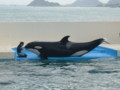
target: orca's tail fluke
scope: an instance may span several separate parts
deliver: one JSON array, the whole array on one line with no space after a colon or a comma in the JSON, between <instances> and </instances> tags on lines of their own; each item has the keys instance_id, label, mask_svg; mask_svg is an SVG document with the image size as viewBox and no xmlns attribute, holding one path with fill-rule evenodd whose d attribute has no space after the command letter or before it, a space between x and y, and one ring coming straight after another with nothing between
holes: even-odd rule
<instances>
[{"instance_id":1,"label":"orca's tail fluke","mask_svg":"<svg viewBox=\"0 0 120 90\"><path fill-rule=\"evenodd\" d=\"M104 42L108 44L111 44L105 36L103 39L103 43Z\"/></svg>"}]
</instances>

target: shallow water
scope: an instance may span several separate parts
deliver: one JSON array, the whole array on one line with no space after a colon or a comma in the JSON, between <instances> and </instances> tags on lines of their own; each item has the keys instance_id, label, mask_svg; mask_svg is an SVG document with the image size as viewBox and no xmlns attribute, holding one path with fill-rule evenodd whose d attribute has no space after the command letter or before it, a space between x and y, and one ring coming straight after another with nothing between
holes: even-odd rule
<instances>
[{"instance_id":1,"label":"shallow water","mask_svg":"<svg viewBox=\"0 0 120 90\"><path fill-rule=\"evenodd\" d=\"M3 90L119 90L120 86L119 81L120 83L120 58L113 58L109 59L101 59L91 60L76 62L54 62L48 63L32 60L33 61L27 60L22 60L18 61L12 60L0 60L0 88Z\"/></svg>"}]
</instances>

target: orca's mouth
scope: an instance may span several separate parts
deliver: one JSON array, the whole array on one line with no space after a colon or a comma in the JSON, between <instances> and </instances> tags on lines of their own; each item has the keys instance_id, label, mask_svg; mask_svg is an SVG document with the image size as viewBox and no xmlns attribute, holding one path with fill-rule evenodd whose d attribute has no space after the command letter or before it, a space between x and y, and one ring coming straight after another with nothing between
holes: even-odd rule
<instances>
[{"instance_id":1,"label":"orca's mouth","mask_svg":"<svg viewBox=\"0 0 120 90\"><path fill-rule=\"evenodd\" d=\"M26 50L30 51L34 51L34 49L30 48L26 48Z\"/></svg>"},{"instance_id":2,"label":"orca's mouth","mask_svg":"<svg viewBox=\"0 0 120 90\"><path fill-rule=\"evenodd\" d=\"M32 49L30 48L24 48L27 50Z\"/></svg>"},{"instance_id":3,"label":"orca's mouth","mask_svg":"<svg viewBox=\"0 0 120 90\"><path fill-rule=\"evenodd\" d=\"M32 49L32 48L25 46L26 51L27 50L30 49Z\"/></svg>"},{"instance_id":4,"label":"orca's mouth","mask_svg":"<svg viewBox=\"0 0 120 90\"><path fill-rule=\"evenodd\" d=\"M25 48L25 49L29 49L26 45Z\"/></svg>"}]
</instances>

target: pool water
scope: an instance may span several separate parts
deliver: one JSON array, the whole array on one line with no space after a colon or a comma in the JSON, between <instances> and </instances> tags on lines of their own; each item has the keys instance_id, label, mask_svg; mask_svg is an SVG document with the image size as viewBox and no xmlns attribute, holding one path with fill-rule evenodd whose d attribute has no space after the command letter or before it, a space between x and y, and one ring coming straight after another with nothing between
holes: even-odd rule
<instances>
[{"instance_id":1,"label":"pool water","mask_svg":"<svg viewBox=\"0 0 120 90\"><path fill-rule=\"evenodd\" d=\"M100 59L86 60L82 60L78 62L57 62L57 59L56 62L42 62L38 60L0 60L0 89L3 90L119 90L120 86L119 81L120 83L120 58L111 58L107 59Z\"/></svg>"}]
</instances>

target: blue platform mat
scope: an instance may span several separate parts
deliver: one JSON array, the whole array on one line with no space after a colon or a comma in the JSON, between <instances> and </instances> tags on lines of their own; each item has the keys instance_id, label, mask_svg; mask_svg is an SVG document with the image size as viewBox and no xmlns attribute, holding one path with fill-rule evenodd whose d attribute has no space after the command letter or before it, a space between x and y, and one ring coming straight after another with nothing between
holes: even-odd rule
<instances>
[{"instance_id":1,"label":"blue platform mat","mask_svg":"<svg viewBox=\"0 0 120 90\"><path fill-rule=\"evenodd\" d=\"M112 49L107 48L99 46L97 47L91 51L84 55L80 57L48 57L48 60L54 60L69 61L74 61L87 60L91 59L106 58L110 58L117 57L117 51ZM25 58L21 58L17 56L17 52L16 54L15 52L15 60L40 60L42 59L35 54L29 51L24 49L23 52L24 53L28 54L27 55L27 57ZM12 50L14 50L16 52L16 48L12 48Z\"/></svg>"}]
</instances>

